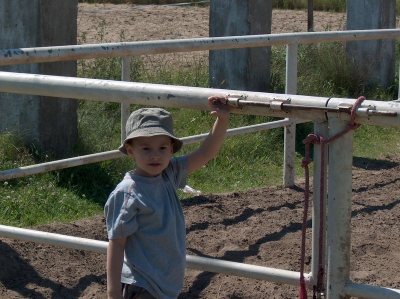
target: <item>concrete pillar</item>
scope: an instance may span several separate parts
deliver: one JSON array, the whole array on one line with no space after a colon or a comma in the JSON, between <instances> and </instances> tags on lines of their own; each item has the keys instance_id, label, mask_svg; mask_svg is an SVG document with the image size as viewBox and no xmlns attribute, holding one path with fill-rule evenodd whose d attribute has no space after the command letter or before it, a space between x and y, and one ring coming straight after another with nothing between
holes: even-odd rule
<instances>
[{"instance_id":1,"label":"concrete pillar","mask_svg":"<svg viewBox=\"0 0 400 299\"><path fill-rule=\"evenodd\" d=\"M10 131L21 135L28 146L33 145L40 154L49 153L59 158L68 155L77 140L77 100L0 93L0 132ZM77 44L77 10L78 0L0 0L0 48L5 49L65 45ZM75 61L48 63L0 67L4 71L69 76L77 76L77 65Z\"/></svg>"},{"instance_id":2,"label":"concrete pillar","mask_svg":"<svg viewBox=\"0 0 400 299\"><path fill-rule=\"evenodd\" d=\"M270 59L271 51L270 47L263 47L261 48L250 48L227 50L220 50L210 51L209 59L210 69L210 86L216 88L256 91L268 91L270 83ZM210 37L254 35L271 33L272 7L272 0L210 0Z\"/></svg>"},{"instance_id":3,"label":"concrete pillar","mask_svg":"<svg viewBox=\"0 0 400 299\"><path fill-rule=\"evenodd\" d=\"M350 59L355 62L355 66L357 70L363 77L367 83L374 84L380 84L384 89L393 84L395 73L395 39L386 39L384 40L358 41L347 43L347 52ZM353 0L347 2L347 30L389 29L396 28L396 0Z\"/></svg>"}]
</instances>

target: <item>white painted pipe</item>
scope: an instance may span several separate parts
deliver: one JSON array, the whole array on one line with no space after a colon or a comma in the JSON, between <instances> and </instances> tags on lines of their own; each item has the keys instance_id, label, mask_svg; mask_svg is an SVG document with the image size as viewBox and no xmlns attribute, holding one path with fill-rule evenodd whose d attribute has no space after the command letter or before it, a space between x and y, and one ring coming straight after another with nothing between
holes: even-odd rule
<instances>
[{"instance_id":1,"label":"white painted pipe","mask_svg":"<svg viewBox=\"0 0 400 299\"><path fill-rule=\"evenodd\" d=\"M121 103L121 144L126 137L126 123L128 118L130 114L130 104L126 103ZM130 82L131 78L130 77L131 68L130 66L131 58L129 57L123 57L122 60L122 70L121 81Z\"/></svg>"},{"instance_id":2,"label":"white painted pipe","mask_svg":"<svg viewBox=\"0 0 400 299\"><path fill-rule=\"evenodd\" d=\"M351 220L352 175L354 131L351 131L333 142L329 144L328 159L328 190L327 221L327 253L328 263L327 276L326 299L345 299L350 298L344 295L344 288L349 278L350 270ZM348 122L336 116L329 118L329 138L347 129Z\"/></svg>"},{"instance_id":3,"label":"white painted pipe","mask_svg":"<svg viewBox=\"0 0 400 299\"><path fill-rule=\"evenodd\" d=\"M187 268L213 272L244 277L269 281L271 282L295 285L299 284L300 273L298 272L291 271L260 266L241 263L195 256L191 256L187 255ZM309 275L305 274L306 281L308 281Z\"/></svg>"},{"instance_id":4,"label":"white painted pipe","mask_svg":"<svg viewBox=\"0 0 400 299\"><path fill-rule=\"evenodd\" d=\"M319 32L291 33L239 36L168 40L154 41L126 42L115 43L93 44L30 48L21 48L0 50L0 66L6 65L74 60L113 57L153 54L199 51L245 48L248 47L259 47L277 45L284 45L296 43L311 43L358 40L389 39L400 37L400 30L396 29L381 29L379 30L362 30Z\"/></svg>"},{"instance_id":5,"label":"white painted pipe","mask_svg":"<svg viewBox=\"0 0 400 299\"><path fill-rule=\"evenodd\" d=\"M187 255L186 260L187 268L239 276L244 277L266 280L279 283L284 283L294 285L298 285L299 273L291 271L233 262L209 258ZM0 236L3 237L57 246L72 249L89 251L103 254L107 253L108 242L82 238L58 234L0 225Z\"/></svg>"},{"instance_id":6,"label":"white painted pipe","mask_svg":"<svg viewBox=\"0 0 400 299\"><path fill-rule=\"evenodd\" d=\"M111 151L93 154L44 163L20 167L8 170L0 171L0 181L18 178L30 175L72 167L109 160L120 158L125 156L117 150ZM226 136L232 136L249 133L281 127L292 123L292 120L287 119L277 121L232 129L227 130ZM185 145L203 141L208 135L208 133L186 137L181 138L181 139ZM298 123L302 121L299 120Z\"/></svg>"},{"instance_id":7,"label":"white painted pipe","mask_svg":"<svg viewBox=\"0 0 400 299\"><path fill-rule=\"evenodd\" d=\"M293 123L289 125L284 127L284 152L283 183L284 187L293 187L295 183L295 156L296 134L296 122L293 118ZM297 94L297 71L298 61L297 57L298 53L298 43L287 44L286 53L286 73L285 94Z\"/></svg>"},{"instance_id":8,"label":"white painted pipe","mask_svg":"<svg viewBox=\"0 0 400 299\"><path fill-rule=\"evenodd\" d=\"M104 241L101 241L77 237L58 234L15 227L0 225L0 236L8 238L34 242L38 243L51 245L74 249L81 250L90 251L99 253L106 254L107 250L108 243Z\"/></svg>"},{"instance_id":9,"label":"white painted pipe","mask_svg":"<svg viewBox=\"0 0 400 299\"><path fill-rule=\"evenodd\" d=\"M0 172L0 181L22 177L35 174L78 166L93 163L119 158L125 156L117 150L113 150L115 151L111 151L82 156L72 158L49 162L27 166L20 167L12 169L6 170Z\"/></svg>"},{"instance_id":10,"label":"white painted pipe","mask_svg":"<svg viewBox=\"0 0 400 299\"><path fill-rule=\"evenodd\" d=\"M291 271L233 262L216 259L187 255L186 258L186 264L187 268L238 276L265 280L278 283L282 283L294 285L298 285L299 277L299 273ZM45 244L67 248L94 252L106 255L107 251L108 242L70 236L33 230L0 225L0 236L3 237ZM358 284L349 282L346 286L345 290L348 295L365 298L378 299L383 298L392 299L399 298L400 290ZM307 282L309 282L310 275L306 273L305 277Z\"/></svg>"},{"instance_id":11,"label":"white painted pipe","mask_svg":"<svg viewBox=\"0 0 400 299\"><path fill-rule=\"evenodd\" d=\"M312 284L316 286L319 270L319 256L322 255L322 266L325 272L323 279L323 286L325 286L326 276L326 219L327 179L327 173L328 149L325 147L325 165L323 169L324 182L325 186L324 191L324 200L325 204L322 211L322 219L324 219L324 225L323 236L322 252L320 252L320 229L321 227L320 222L321 218L320 199L320 191L321 185L320 178L321 178L320 174L322 162L321 155L321 145L315 144L313 146L313 192L312 198L313 202L312 207L312 239L311 262ZM321 136L325 139L328 138L328 121L323 121L321 122L314 122L314 133Z\"/></svg>"},{"instance_id":12,"label":"white painted pipe","mask_svg":"<svg viewBox=\"0 0 400 299\"><path fill-rule=\"evenodd\" d=\"M288 94L297 94L297 83L298 61L298 43L291 43L293 44L288 44L286 48L286 76L285 93Z\"/></svg>"},{"instance_id":13,"label":"white painted pipe","mask_svg":"<svg viewBox=\"0 0 400 299\"><path fill-rule=\"evenodd\" d=\"M370 299L400 299L400 289L394 289L368 285L351 282L348 282L345 287L344 291L346 295L357 298Z\"/></svg>"},{"instance_id":14,"label":"white painted pipe","mask_svg":"<svg viewBox=\"0 0 400 299\"><path fill-rule=\"evenodd\" d=\"M236 108L232 108L232 112L243 114L264 115L276 117L309 119L307 120L325 119L325 104L329 98L298 95L291 95L244 91L155 84L79 78L6 72L0 72L0 92L36 95L113 102L181 108L204 110L210 110L206 98L218 94L227 96L238 95L247 100L268 103L279 101L288 103L287 107L294 106L290 109L275 110L270 107L243 106ZM374 107L375 115L361 114L356 114L356 122L360 124L387 126L400 126L400 102L374 101L367 100L362 102L359 108ZM345 105L350 107L355 103L356 99L330 99L330 103L337 102L337 106L329 107L334 108ZM380 110L392 112L392 116L378 114ZM349 114L341 113L344 119L350 119ZM304 105L307 109L296 109Z\"/></svg>"}]
</instances>

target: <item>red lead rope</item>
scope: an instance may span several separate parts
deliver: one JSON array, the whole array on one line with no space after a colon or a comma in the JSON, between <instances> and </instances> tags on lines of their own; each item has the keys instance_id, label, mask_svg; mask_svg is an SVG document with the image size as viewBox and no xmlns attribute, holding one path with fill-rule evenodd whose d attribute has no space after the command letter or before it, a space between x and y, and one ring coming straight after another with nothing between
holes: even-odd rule
<instances>
[{"instance_id":1,"label":"red lead rope","mask_svg":"<svg viewBox=\"0 0 400 299\"><path fill-rule=\"evenodd\" d=\"M325 203L324 199L325 189L325 179L324 175L325 163L325 145L336 140L350 131L359 128L360 125L354 123L356 109L361 102L365 100L365 96L360 96L351 108L350 121L346 129L343 131L326 140L324 140L322 136L317 135L313 133L308 135L306 139L302 141L305 145L305 157L302 161L302 166L305 170L305 181L304 204L304 209L302 227L301 254L300 271L300 280L299 299L307 299L307 293L304 275L305 253L305 244L308 212L310 188L309 187L309 170L308 166L312 161L310 157L310 144L319 144L321 147L321 158L319 199L320 209L319 249L318 264L317 284L314 288L314 293L313 298L317 298L315 292L321 293L323 285L324 268L323 267L322 254L324 239L323 240L324 222L324 209Z\"/></svg>"}]
</instances>

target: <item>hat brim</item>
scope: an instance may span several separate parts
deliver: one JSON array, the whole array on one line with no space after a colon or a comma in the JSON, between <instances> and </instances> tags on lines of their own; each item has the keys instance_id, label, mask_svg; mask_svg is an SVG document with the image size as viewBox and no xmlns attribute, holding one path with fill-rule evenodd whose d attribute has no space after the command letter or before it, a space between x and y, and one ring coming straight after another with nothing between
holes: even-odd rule
<instances>
[{"instance_id":1,"label":"hat brim","mask_svg":"<svg viewBox=\"0 0 400 299\"><path fill-rule=\"evenodd\" d=\"M169 133L165 130L161 128L157 128L157 129L153 127L150 131L146 128L136 130L128 135L124 141L120 146L118 149L121 152L126 155L128 155L127 150L126 152L125 144L130 140L140 137L149 137L163 135L169 136L173 141L173 153L174 153L178 152L181 148L183 144L181 140Z\"/></svg>"}]
</instances>

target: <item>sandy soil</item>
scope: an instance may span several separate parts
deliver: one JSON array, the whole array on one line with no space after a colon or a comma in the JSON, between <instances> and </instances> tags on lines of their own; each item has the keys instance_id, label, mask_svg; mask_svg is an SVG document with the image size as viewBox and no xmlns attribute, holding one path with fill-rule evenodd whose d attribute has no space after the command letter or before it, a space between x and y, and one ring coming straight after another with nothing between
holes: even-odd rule
<instances>
[{"instance_id":1,"label":"sandy soil","mask_svg":"<svg viewBox=\"0 0 400 299\"><path fill-rule=\"evenodd\" d=\"M302 214L304 197L304 184L300 180L293 189L283 189L274 187L262 188L248 192L237 192L225 194L208 194L183 201L187 229L187 254L223 259L295 271L299 271ZM375 160L355 158L353 169L352 232L351 267L351 279L356 282L395 288L400 288L400 190L400 154ZM106 298L105 255L1 238L0 243L0 298ZM105 30L107 41L120 41L119 34L122 29L127 40L144 40L208 36L208 10L203 7L133 7L121 5L85 5L80 5L78 19L80 37L85 30L87 42L95 42L96 28L103 18L106 22ZM184 286L179 298L298 298L298 287L188 269ZM56 223L33 228L39 230L100 240L106 240L105 224L102 215L68 224ZM274 11L273 33L306 30L306 12ZM341 14L315 13L316 27L323 30L342 28L345 19ZM306 271L309 271L310 257L310 230L307 234L307 256Z\"/></svg>"},{"instance_id":2,"label":"sandy soil","mask_svg":"<svg viewBox=\"0 0 400 299\"><path fill-rule=\"evenodd\" d=\"M78 20L79 38L85 32L87 43L99 42L99 27L105 27L104 40L108 42L117 42L121 41L121 32L123 32L126 41L162 40L167 39L194 38L209 37L209 7L167 6L155 6L151 5L145 6L102 4L79 4ZM307 15L306 11L273 10L272 33L300 32L307 31ZM324 12L314 12L315 31L338 30L344 29L346 20L345 14L341 14Z\"/></svg>"},{"instance_id":3,"label":"sandy soil","mask_svg":"<svg viewBox=\"0 0 400 299\"><path fill-rule=\"evenodd\" d=\"M142 6L103 4L80 4L78 15L78 41L82 43L158 40L192 38L201 38L209 36L209 7L165 6L156 6L152 5ZM302 11L273 10L272 33L300 32L307 31L307 13ZM171 63L179 62L185 64L195 61L208 62L208 51L147 56L141 56L146 63ZM323 12L315 12L314 16L315 30L319 31L344 29L346 19L344 14L339 14Z\"/></svg>"},{"instance_id":4,"label":"sandy soil","mask_svg":"<svg viewBox=\"0 0 400 299\"><path fill-rule=\"evenodd\" d=\"M301 232L304 192L302 183L298 181L294 189L283 189L272 187L259 189L248 192L239 192L224 194L208 194L198 197L194 197L183 202L187 228L187 250L188 254L227 260L294 271L299 271ZM353 173L351 278L356 282L395 288L400 288L400 277L398 273L400 266L400 180L398 175L400 171L400 154L383 160L354 159ZM0 298L106 298L105 255L2 238L0 245ZM179 298L297 298L298 287L271 283L250 279L193 270L187 270L184 287ZM100 240L106 240L105 224L102 215L68 224L56 223L34 228L39 230ZM307 244L306 271L309 271L310 253L310 231L307 231Z\"/></svg>"}]
</instances>

